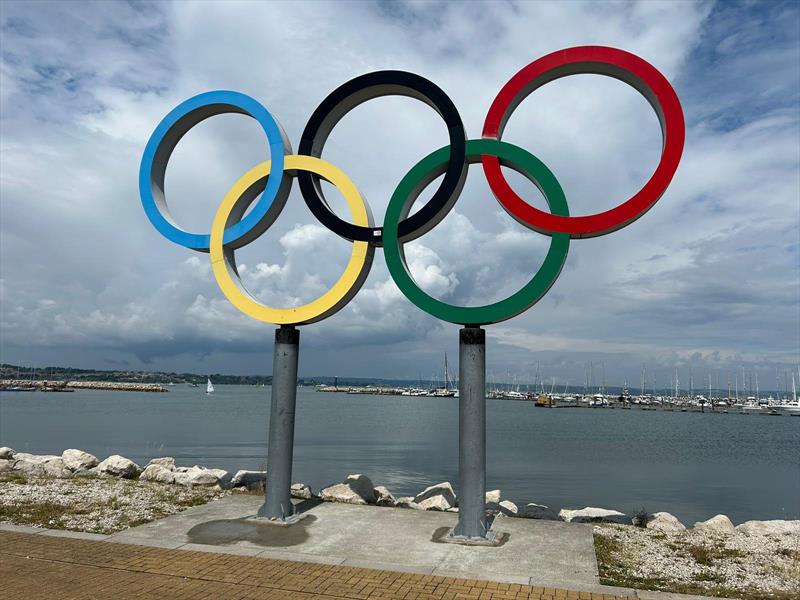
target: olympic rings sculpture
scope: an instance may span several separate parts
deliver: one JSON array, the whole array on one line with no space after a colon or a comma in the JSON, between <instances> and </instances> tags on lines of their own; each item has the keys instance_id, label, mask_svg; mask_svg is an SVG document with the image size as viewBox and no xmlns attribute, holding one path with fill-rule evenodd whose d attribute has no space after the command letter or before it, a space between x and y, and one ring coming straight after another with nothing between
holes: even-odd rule
<instances>
[{"instance_id":1,"label":"olympic rings sculpture","mask_svg":"<svg viewBox=\"0 0 800 600\"><path fill-rule=\"evenodd\" d=\"M258 320L279 325L300 325L322 320L343 308L361 288L371 268L375 248L383 247L389 272L403 294L418 307L439 319L465 325L486 325L509 319L534 305L552 287L566 260L571 239L606 235L635 221L654 205L667 189L680 162L686 135L681 103L667 79L647 61L620 49L586 45L557 51L529 63L505 84L488 110L481 139L468 139L456 107L442 89L419 75L401 71L378 71L354 78L330 93L312 114L303 132L296 155L282 127L266 108L249 96L233 91L211 91L188 99L171 111L159 124L146 145L139 171L140 197L145 213L154 227L169 241L210 255L213 273L222 292L240 311ZM521 148L500 140L504 129L515 108L531 93L552 80L575 74L599 74L619 79L637 90L652 105L662 129L662 156L652 176L636 194L609 210L592 215L570 216L564 192L552 172L538 158ZM552 239L541 269L519 291L496 303L477 307L453 306L429 296L414 282L404 256L403 245L427 233L449 213L461 193L469 165L480 161L497 202L519 223ZM450 144L421 159L401 180L390 199L382 227L375 227L369 206L351 180L341 170L321 158L325 142L338 121L353 108L369 100L386 95L408 96L426 103L440 115L447 126ZM246 290L237 273L234 251L255 240L271 226L287 202L294 176L298 178L301 194L309 209L324 226L353 243L351 257L340 279L321 297L300 307L278 308L263 305ZM218 207L209 234L189 233L176 224L169 212L163 185L168 161L179 140L197 123L222 113L241 113L256 119L268 138L271 159L249 170L229 190ZM544 196L550 212L540 211L518 196L504 178L501 165L517 171L537 186ZM321 179L333 184L347 200L351 221L342 220L330 208L321 190ZM440 175L444 176L429 202L409 217L411 206L426 187Z\"/></svg>"}]
</instances>

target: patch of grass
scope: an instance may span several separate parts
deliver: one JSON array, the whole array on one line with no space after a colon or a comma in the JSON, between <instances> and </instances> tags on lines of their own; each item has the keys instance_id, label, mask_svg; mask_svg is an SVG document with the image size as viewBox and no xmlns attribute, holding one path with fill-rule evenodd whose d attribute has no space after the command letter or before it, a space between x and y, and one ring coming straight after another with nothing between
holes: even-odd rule
<instances>
[{"instance_id":1,"label":"patch of grass","mask_svg":"<svg viewBox=\"0 0 800 600\"><path fill-rule=\"evenodd\" d=\"M722 559L736 558L740 558L744 557L744 553L739 550L726 548L723 544L712 547L691 545L686 548L687 552L691 555L698 564L709 566L713 565L715 561Z\"/></svg>"},{"instance_id":2,"label":"patch of grass","mask_svg":"<svg viewBox=\"0 0 800 600\"><path fill-rule=\"evenodd\" d=\"M54 529L65 529L62 519L68 511L68 507L52 502L19 502L13 505L0 505L0 521L10 521L17 524L42 526Z\"/></svg>"},{"instance_id":3,"label":"patch of grass","mask_svg":"<svg viewBox=\"0 0 800 600\"><path fill-rule=\"evenodd\" d=\"M706 566L712 565L716 557L710 549L704 546L696 546L692 545L687 547L686 549L689 554L698 564Z\"/></svg>"},{"instance_id":4,"label":"patch of grass","mask_svg":"<svg viewBox=\"0 0 800 600\"><path fill-rule=\"evenodd\" d=\"M174 503L176 506L185 507L189 507L202 505L207 503L209 499L206 495L193 495L191 496L177 499Z\"/></svg>"},{"instance_id":5,"label":"patch of grass","mask_svg":"<svg viewBox=\"0 0 800 600\"><path fill-rule=\"evenodd\" d=\"M788 558L798 561L800 561L800 550L785 548L778 550L779 554Z\"/></svg>"},{"instance_id":6,"label":"patch of grass","mask_svg":"<svg viewBox=\"0 0 800 600\"><path fill-rule=\"evenodd\" d=\"M77 476L70 479L70 484L78 486L83 486L92 484L100 478L96 475L92 474L82 474L79 476Z\"/></svg>"},{"instance_id":7,"label":"patch of grass","mask_svg":"<svg viewBox=\"0 0 800 600\"><path fill-rule=\"evenodd\" d=\"M25 485L29 482L27 478L24 474L17 472L11 472L0 475L0 483L10 483L20 485Z\"/></svg>"},{"instance_id":8,"label":"patch of grass","mask_svg":"<svg viewBox=\"0 0 800 600\"><path fill-rule=\"evenodd\" d=\"M719 584L724 582L724 578L721 574L717 573L709 572L697 573L699 574L694 575L693 580L701 582L711 582Z\"/></svg>"}]
</instances>

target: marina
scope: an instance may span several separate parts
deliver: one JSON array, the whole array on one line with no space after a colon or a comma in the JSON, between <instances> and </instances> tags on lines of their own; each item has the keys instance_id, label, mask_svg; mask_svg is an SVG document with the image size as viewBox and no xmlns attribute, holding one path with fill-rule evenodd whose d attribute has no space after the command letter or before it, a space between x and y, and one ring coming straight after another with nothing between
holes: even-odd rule
<instances>
[{"instance_id":1,"label":"marina","mask_svg":"<svg viewBox=\"0 0 800 600\"><path fill-rule=\"evenodd\" d=\"M694 393L693 376L689 375L690 387L684 391L678 387L680 382L676 368L669 390L657 389L654 380L651 388L647 387L646 367L642 368L641 386L638 394L631 393L626 382L622 388L606 387L604 372L602 383L595 387L593 383L593 365L587 366L586 382L582 388L570 387L568 383L558 387L563 390L557 393L555 377L546 387L538 364L534 384L506 383L488 383L486 393L487 399L508 400L533 403L538 408L579 408L709 413L800 417L800 402L797 395L797 381L794 373L784 373L785 389L763 393L759 392L758 375L749 376L742 370L742 382L747 382L748 390L740 395L738 373L732 387L729 377L727 390L712 387L712 377L708 375L707 394ZM444 380L419 381L416 386L339 385L336 378L333 384L318 384L315 389L319 392L374 395L372 396L459 397L458 380L451 377L445 354ZM780 379L776 374L776 382L780 384Z\"/></svg>"}]
</instances>

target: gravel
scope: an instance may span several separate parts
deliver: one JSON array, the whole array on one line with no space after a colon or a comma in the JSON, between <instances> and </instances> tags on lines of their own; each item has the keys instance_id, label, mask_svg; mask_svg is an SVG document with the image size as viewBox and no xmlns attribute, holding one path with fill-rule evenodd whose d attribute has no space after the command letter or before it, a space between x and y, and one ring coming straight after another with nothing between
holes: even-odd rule
<instances>
[{"instance_id":1,"label":"gravel","mask_svg":"<svg viewBox=\"0 0 800 600\"><path fill-rule=\"evenodd\" d=\"M631 579L650 580L653 589L672 591L687 591L691 588L699 593L719 591L739 592L748 596L777 593L800 596L800 536L791 534L775 535L749 535L739 532L724 534L694 530L666 533L636 527L616 525L595 526L595 534L610 543L603 545L610 550L604 557L604 552L598 552L602 578L620 582Z\"/></svg>"},{"instance_id":2,"label":"gravel","mask_svg":"<svg viewBox=\"0 0 800 600\"><path fill-rule=\"evenodd\" d=\"M147 482L107 478L82 477L67 479L13 477L0 479L0 521L56 529L102 533L111 533L170 515L230 493L212 488L187 488Z\"/></svg>"}]
</instances>

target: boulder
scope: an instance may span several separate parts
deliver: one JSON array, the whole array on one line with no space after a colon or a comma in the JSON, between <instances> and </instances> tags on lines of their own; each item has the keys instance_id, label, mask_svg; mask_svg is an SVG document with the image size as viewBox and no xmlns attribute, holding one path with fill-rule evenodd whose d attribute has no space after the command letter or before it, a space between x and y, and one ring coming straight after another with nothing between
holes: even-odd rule
<instances>
[{"instance_id":1,"label":"boulder","mask_svg":"<svg viewBox=\"0 0 800 600\"><path fill-rule=\"evenodd\" d=\"M159 464L148 464L142 472L139 479L143 481L149 481L167 484L175 483L175 473L170 469Z\"/></svg>"},{"instance_id":2,"label":"boulder","mask_svg":"<svg viewBox=\"0 0 800 600\"><path fill-rule=\"evenodd\" d=\"M239 470L232 478L230 482L232 487L244 487L253 490L265 485L266 479L266 471L261 471Z\"/></svg>"},{"instance_id":3,"label":"boulder","mask_svg":"<svg viewBox=\"0 0 800 600\"><path fill-rule=\"evenodd\" d=\"M415 496L414 503L422 510L435 510L444 511L455 506L456 500L455 494L451 485L448 481L442 483L430 486Z\"/></svg>"},{"instance_id":4,"label":"boulder","mask_svg":"<svg viewBox=\"0 0 800 600\"><path fill-rule=\"evenodd\" d=\"M567 522L580 523L607 523L630 524L632 520L623 513L614 510L592 507L586 507L578 510L568 509L562 509L558 515L560 519Z\"/></svg>"},{"instance_id":5,"label":"boulder","mask_svg":"<svg viewBox=\"0 0 800 600\"><path fill-rule=\"evenodd\" d=\"M517 516L518 512L518 508L516 504L510 501L504 500L499 503L501 513L507 516Z\"/></svg>"},{"instance_id":6,"label":"boulder","mask_svg":"<svg viewBox=\"0 0 800 600\"><path fill-rule=\"evenodd\" d=\"M677 533L686 529L684 525L674 516L667 512L656 512L650 517L645 525L646 528L665 533Z\"/></svg>"},{"instance_id":7,"label":"boulder","mask_svg":"<svg viewBox=\"0 0 800 600\"><path fill-rule=\"evenodd\" d=\"M99 464L96 468L99 473L104 475L131 479L137 477L141 472L140 466L128 459L119 455L111 455Z\"/></svg>"},{"instance_id":8,"label":"boulder","mask_svg":"<svg viewBox=\"0 0 800 600\"><path fill-rule=\"evenodd\" d=\"M499 504L501 500L501 490L493 490L485 492L485 503L488 504L492 503Z\"/></svg>"},{"instance_id":9,"label":"boulder","mask_svg":"<svg viewBox=\"0 0 800 600\"><path fill-rule=\"evenodd\" d=\"M161 457L152 459L145 465L145 469L151 465L158 465L166 468L171 471L175 469L175 459L172 457Z\"/></svg>"},{"instance_id":10,"label":"boulder","mask_svg":"<svg viewBox=\"0 0 800 600\"><path fill-rule=\"evenodd\" d=\"M62 459L65 467L72 472L81 471L86 471L98 465L98 460L95 456L81 450L75 449L66 449L62 454Z\"/></svg>"},{"instance_id":11,"label":"boulder","mask_svg":"<svg viewBox=\"0 0 800 600\"><path fill-rule=\"evenodd\" d=\"M350 474L343 483L334 485L324 489L320 492L320 497L323 501L349 503L350 504L367 504L374 503L376 499L375 489L370 479L364 475L358 474Z\"/></svg>"},{"instance_id":12,"label":"boulder","mask_svg":"<svg viewBox=\"0 0 800 600\"><path fill-rule=\"evenodd\" d=\"M529 503L518 512L518 516L525 518L548 520L558 520L559 516L555 511L547 506L534 503Z\"/></svg>"},{"instance_id":13,"label":"boulder","mask_svg":"<svg viewBox=\"0 0 800 600\"><path fill-rule=\"evenodd\" d=\"M394 506L400 508L413 508L414 498L410 496L406 496L404 497L400 497L396 498Z\"/></svg>"},{"instance_id":14,"label":"boulder","mask_svg":"<svg viewBox=\"0 0 800 600\"><path fill-rule=\"evenodd\" d=\"M390 507L395 506L395 499L389 490L384 486L375 486L375 492L376 498L375 503L379 506L388 506Z\"/></svg>"},{"instance_id":15,"label":"boulder","mask_svg":"<svg viewBox=\"0 0 800 600\"><path fill-rule=\"evenodd\" d=\"M748 535L790 535L800 536L800 520L772 520L764 521L752 520L743 523L735 527L735 531Z\"/></svg>"},{"instance_id":16,"label":"boulder","mask_svg":"<svg viewBox=\"0 0 800 600\"><path fill-rule=\"evenodd\" d=\"M487 515L494 516L500 515L505 516L517 516L518 512L518 507L513 502L505 500L498 503L496 502L488 502L486 505L486 511Z\"/></svg>"},{"instance_id":17,"label":"boulder","mask_svg":"<svg viewBox=\"0 0 800 600\"><path fill-rule=\"evenodd\" d=\"M13 458L15 454L15 452L12 448L8 447L0 447L0 460L9 460Z\"/></svg>"},{"instance_id":18,"label":"boulder","mask_svg":"<svg viewBox=\"0 0 800 600\"><path fill-rule=\"evenodd\" d=\"M63 459L59 456L51 455L36 455L25 453L15 453L14 458L13 470L18 471L28 476L41 477L69 477L71 473L65 468Z\"/></svg>"},{"instance_id":19,"label":"boulder","mask_svg":"<svg viewBox=\"0 0 800 600\"><path fill-rule=\"evenodd\" d=\"M696 522L694 525L694 529L713 533L728 534L733 533L735 529L731 521L726 515L719 514L703 522Z\"/></svg>"},{"instance_id":20,"label":"boulder","mask_svg":"<svg viewBox=\"0 0 800 600\"><path fill-rule=\"evenodd\" d=\"M10 459L0 459L0 474L11 472L13 470L13 466L15 461Z\"/></svg>"},{"instance_id":21,"label":"boulder","mask_svg":"<svg viewBox=\"0 0 800 600\"><path fill-rule=\"evenodd\" d=\"M295 483L291 485L290 492L291 496L295 498L308 500L313 498L313 493L310 487L303 483Z\"/></svg>"},{"instance_id":22,"label":"boulder","mask_svg":"<svg viewBox=\"0 0 800 600\"><path fill-rule=\"evenodd\" d=\"M174 482L179 485L190 487L201 487L226 486L230 483L231 479L227 471L220 469L209 469L196 465L183 471L177 471L173 472L174 478Z\"/></svg>"}]
</instances>

